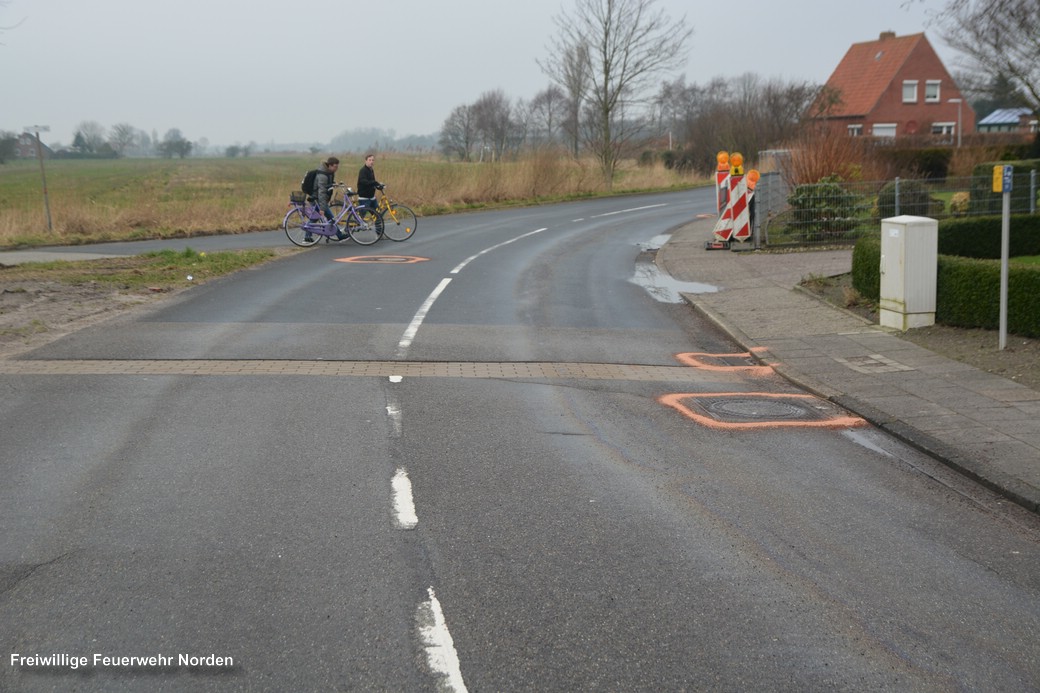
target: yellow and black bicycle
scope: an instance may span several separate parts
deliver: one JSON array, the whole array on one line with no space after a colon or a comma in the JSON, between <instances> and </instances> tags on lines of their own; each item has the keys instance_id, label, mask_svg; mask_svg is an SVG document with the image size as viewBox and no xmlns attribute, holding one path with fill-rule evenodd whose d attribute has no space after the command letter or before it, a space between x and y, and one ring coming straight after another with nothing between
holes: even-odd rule
<instances>
[{"instance_id":1,"label":"yellow and black bicycle","mask_svg":"<svg viewBox=\"0 0 1040 693\"><path fill-rule=\"evenodd\" d=\"M383 228L383 236L397 242L408 240L414 235L417 225L417 217L411 208L395 201L385 192L385 184L378 189L378 201L376 211L382 215L384 223ZM347 187L350 195L357 196L356 192Z\"/></svg>"}]
</instances>

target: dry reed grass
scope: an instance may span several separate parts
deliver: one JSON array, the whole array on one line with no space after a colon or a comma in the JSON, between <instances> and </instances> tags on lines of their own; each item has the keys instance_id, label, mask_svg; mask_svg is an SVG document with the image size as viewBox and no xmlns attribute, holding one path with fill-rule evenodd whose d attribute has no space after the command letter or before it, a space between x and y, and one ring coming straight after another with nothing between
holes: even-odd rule
<instances>
[{"instance_id":1,"label":"dry reed grass","mask_svg":"<svg viewBox=\"0 0 1040 693\"><path fill-rule=\"evenodd\" d=\"M48 194L53 230L48 230L39 167L33 162L19 162L0 168L0 246L73 244L161 237L180 237L218 233L237 233L278 228L287 209L289 191L296 190L305 170L315 167L321 158L296 155L222 159L81 161L54 160L46 163ZM393 198L412 207L420 216L478 208L607 194L595 163L575 160L553 151L540 151L518 161L487 163L452 163L427 157L390 153L378 155L375 172ZM702 177L680 174L660 166L638 167L633 163L620 168L613 192L690 188L708 182ZM343 156L339 179L353 187L362 161Z\"/></svg>"}]
</instances>

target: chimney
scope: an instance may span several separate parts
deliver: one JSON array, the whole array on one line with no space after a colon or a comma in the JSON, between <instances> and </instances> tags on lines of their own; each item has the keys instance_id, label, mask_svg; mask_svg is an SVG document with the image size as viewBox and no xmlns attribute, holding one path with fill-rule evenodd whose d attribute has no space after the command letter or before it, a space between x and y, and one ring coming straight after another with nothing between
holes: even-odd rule
<instances>
[{"instance_id":1,"label":"chimney","mask_svg":"<svg viewBox=\"0 0 1040 693\"><path fill-rule=\"evenodd\" d=\"M879 40L883 40L892 39L896 38L896 33L893 31L885 31L880 34Z\"/></svg>"}]
</instances>

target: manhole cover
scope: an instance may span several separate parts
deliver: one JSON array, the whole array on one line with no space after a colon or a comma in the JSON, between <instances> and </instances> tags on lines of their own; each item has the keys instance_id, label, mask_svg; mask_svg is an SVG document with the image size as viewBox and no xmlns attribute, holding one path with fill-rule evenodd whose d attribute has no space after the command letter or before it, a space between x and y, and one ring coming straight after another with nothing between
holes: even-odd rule
<instances>
[{"instance_id":1,"label":"manhole cover","mask_svg":"<svg viewBox=\"0 0 1040 693\"><path fill-rule=\"evenodd\" d=\"M659 398L660 402L675 409L688 418L708 427L724 429L740 429L782 427L826 427L835 428L865 425L864 420L849 414L832 403L811 395L760 393L747 393L671 394Z\"/></svg>"},{"instance_id":2,"label":"manhole cover","mask_svg":"<svg viewBox=\"0 0 1040 693\"><path fill-rule=\"evenodd\" d=\"M802 406L786 401L761 399L762 398L744 399L734 398L710 401L701 405L717 418L732 420L741 419L751 420L802 419L816 419L820 418L818 414Z\"/></svg>"}]
</instances>

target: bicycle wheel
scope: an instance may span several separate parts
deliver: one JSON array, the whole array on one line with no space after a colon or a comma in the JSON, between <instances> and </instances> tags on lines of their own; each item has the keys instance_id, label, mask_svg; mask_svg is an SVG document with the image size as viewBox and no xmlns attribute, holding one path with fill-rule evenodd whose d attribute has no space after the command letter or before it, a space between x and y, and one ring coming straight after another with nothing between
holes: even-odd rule
<instances>
[{"instance_id":1,"label":"bicycle wheel","mask_svg":"<svg viewBox=\"0 0 1040 693\"><path fill-rule=\"evenodd\" d=\"M362 223L358 223L352 215L348 217L347 232L355 243L367 246L377 242L383 234L384 224L382 214L370 208L358 209L357 214Z\"/></svg>"},{"instance_id":2,"label":"bicycle wheel","mask_svg":"<svg viewBox=\"0 0 1040 693\"><path fill-rule=\"evenodd\" d=\"M340 234L344 235L348 235L346 230L350 216L348 214L337 222L337 228ZM343 202L332 202L329 206L334 218L339 218L343 206ZM334 237L327 237L327 241L334 241L339 240Z\"/></svg>"},{"instance_id":3,"label":"bicycle wheel","mask_svg":"<svg viewBox=\"0 0 1040 693\"><path fill-rule=\"evenodd\" d=\"M308 247L314 245L322 237L317 234L314 234L302 228L305 221L305 217L298 208L289 211L283 221L283 228L289 240L294 244L301 247Z\"/></svg>"},{"instance_id":4,"label":"bicycle wheel","mask_svg":"<svg viewBox=\"0 0 1040 693\"><path fill-rule=\"evenodd\" d=\"M393 202L383 216L384 222L383 235L391 240L400 242L408 239L413 236L417 226L417 219L414 213L409 207Z\"/></svg>"}]
</instances>

